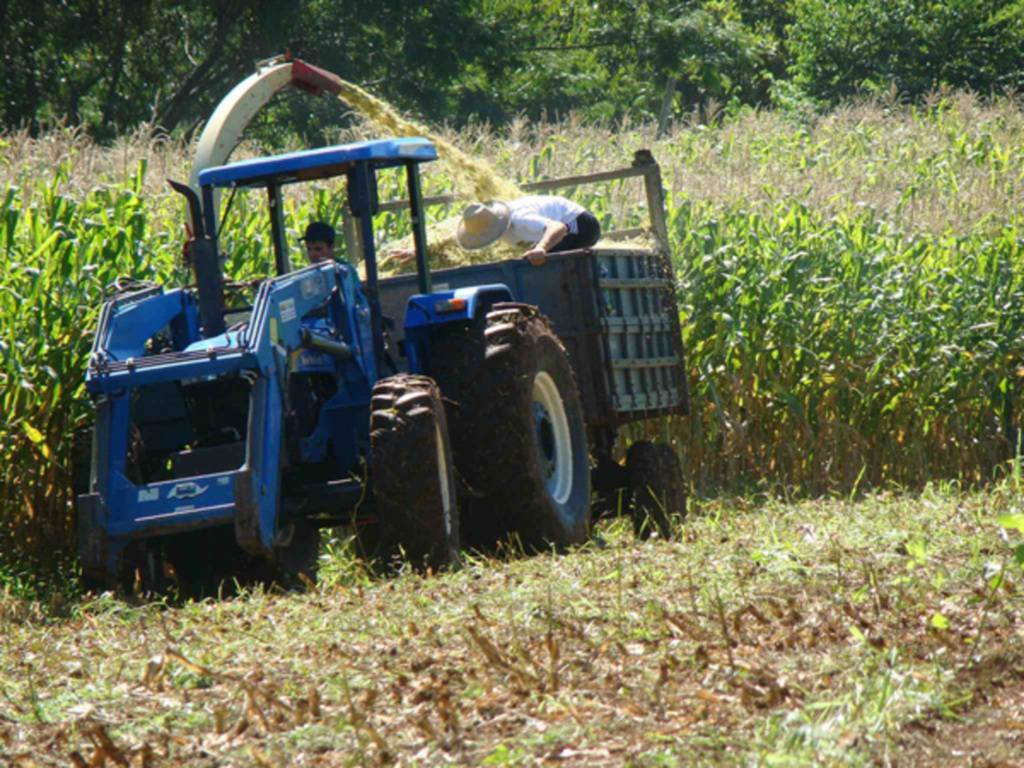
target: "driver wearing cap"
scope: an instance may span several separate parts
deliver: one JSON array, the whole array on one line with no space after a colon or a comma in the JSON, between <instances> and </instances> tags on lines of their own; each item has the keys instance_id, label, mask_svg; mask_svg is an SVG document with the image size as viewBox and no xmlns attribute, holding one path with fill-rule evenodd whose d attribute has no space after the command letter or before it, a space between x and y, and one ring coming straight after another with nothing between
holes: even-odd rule
<instances>
[{"instance_id":1,"label":"driver wearing cap","mask_svg":"<svg viewBox=\"0 0 1024 768\"><path fill-rule=\"evenodd\" d=\"M311 264L322 264L334 259L335 230L329 225L323 222L311 222L307 227L304 235L301 239L305 245L307 256Z\"/></svg>"}]
</instances>

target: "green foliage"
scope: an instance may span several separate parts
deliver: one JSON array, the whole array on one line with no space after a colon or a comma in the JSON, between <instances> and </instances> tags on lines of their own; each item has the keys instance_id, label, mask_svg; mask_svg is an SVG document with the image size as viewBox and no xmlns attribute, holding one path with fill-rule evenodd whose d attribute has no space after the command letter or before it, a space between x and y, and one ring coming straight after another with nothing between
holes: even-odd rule
<instances>
[{"instance_id":1,"label":"green foliage","mask_svg":"<svg viewBox=\"0 0 1024 768\"><path fill-rule=\"evenodd\" d=\"M1012 231L992 239L985 233L944 238L906 237L891 231L872 211L857 211L825 221L796 200L781 201L768 216L749 216L739 208L722 214L699 210L679 221L684 261L692 265L683 278L687 296L694 297L693 324L685 331L692 360L700 374L697 399L728 401L722 406L760 434L747 434L750 468L760 475L769 465L786 476L784 482L822 493L821 479L847 487L865 465L873 485L885 479L915 486L934 475L987 474L1005 455L1005 440L999 432L999 417L1010 404L1007 388L1016 382L1024 317L1005 311L1024 300L1019 247ZM803 447L789 462L776 451L788 442L782 435L794 436ZM709 416L708 431L728 437ZM914 447L922 438L932 446L927 452ZM866 440L843 438L847 429Z\"/></svg>"},{"instance_id":2,"label":"green foliage","mask_svg":"<svg viewBox=\"0 0 1024 768\"><path fill-rule=\"evenodd\" d=\"M626 2L622 4L621 19L631 18L633 23L620 28L632 30L624 48L636 56L644 74L659 85L667 75L679 81L685 104L699 104L711 97L723 101L736 95L751 104L764 99L764 86L760 73L773 45L772 40L748 28L732 2L651 4ZM606 27L606 34L614 38L617 25Z\"/></svg>"},{"instance_id":3,"label":"green foliage","mask_svg":"<svg viewBox=\"0 0 1024 768\"><path fill-rule=\"evenodd\" d=\"M767 482L815 494L847 491L856 485L920 487L931 479L956 478L969 483L985 483L1012 455L1021 376L1024 286L1019 213L1008 211L1008 220L964 219L956 228L937 220L934 231L923 231L915 208L925 196L948 200L951 212L975 167L979 169L978 194L991 186L1004 193L992 169L1024 161L1011 132L997 141L974 116L912 111L903 129L920 133L901 148L882 145L897 125L860 124L845 132L796 130L786 137L755 137L740 148L724 149L724 134L692 133L672 148L686 157L718 152L715 162L726 167L737 152L762 165L790 163L804 170L806 186L781 192L764 183L759 194L728 202L697 202L684 196L670 198L670 217L689 322L683 327L696 401L705 405L681 443L691 445L690 460L697 488L715 488L741 480ZM826 205L813 190L827 178L842 181L853 174L866 183L845 204L839 191ZM896 193L884 206L862 202L880 174L900 174ZM949 137L926 151L918 141L929 133ZM918 159L909 167L893 156L905 153ZM957 156L971 159L956 172Z\"/></svg>"},{"instance_id":4,"label":"green foliage","mask_svg":"<svg viewBox=\"0 0 1024 768\"><path fill-rule=\"evenodd\" d=\"M415 3L392 0L339 3L320 0L301 0L300 17L305 20L290 49L295 55L335 73L352 83L363 83L397 107L440 121L475 113L488 118L494 100L488 94L480 104L471 84L483 73L488 89L506 74L510 49L514 40L489 12L470 0L431 0ZM315 114L307 114L294 125L307 135L338 125L337 105L326 104ZM299 19L286 19L286 25L298 25Z\"/></svg>"},{"instance_id":5,"label":"green foliage","mask_svg":"<svg viewBox=\"0 0 1024 768\"><path fill-rule=\"evenodd\" d=\"M146 121L162 129L191 128L207 118L219 99L253 70L254 63L288 50L351 80L383 84L384 93L399 105L440 117L450 108L447 90L468 60L493 55L491 33L474 20L473 6L465 0L432 0L426 3L380 2L330 3L319 0L180 0L170 3L153 0L72 0L57 4L14 0L0 5L0 40L5 76L0 86L0 124L9 128L25 125L34 133L61 120L86 127L93 135L107 140ZM314 110L278 112L289 122L290 133L313 133L342 119L336 106L323 104Z\"/></svg>"},{"instance_id":6,"label":"green foliage","mask_svg":"<svg viewBox=\"0 0 1024 768\"><path fill-rule=\"evenodd\" d=\"M573 111L593 120L657 115L669 79L678 83L676 111L684 112L709 99L765 103L770 80L784 70L777 38L785 12L776 6L757 7L734 1L603 0L598 3L446 0L333 3L322 0L276 0L272 2L189 0L167 3L151 0L72 0L59 4L13 0L0 6L0 41L6 77L0 84L0 126L27 127L33 134L62 119L107 140L144 122L168 130L191 129L207 117L217 100L252 70L253 63L287 50L352 82L363 83L397 106L436 121L504 123L522 114L534 119L565 116ZM286 134L317 138L348 119L331 100L312 105L284 96L255 128L255 135L279 141Z\"/></svg>"},{"instance_id":7,"label":"green foliage","mask_svg":"<svg viewBox=\"0 0 1024 768\"><path fill-rule=\"evenodd\" d=\"M981 92L1017 88L1024 71L1024 5L1018 0L932 0L926 3L915 0L796 0L788 44L793 53L793 71L796 82L814 97L832 103L858 92L894 89L915 99L941 86L976 89Z\"/></svg>"},{"instance_id":8,"label":"green foliage","mask_svg":"<svg viewBox=\"0 0 1024 768\"><path fill-rule=\"evenodd\" d=\"M681 117L712 105L802 104L805 97L832 104L853 94L891 89L916 99L943 85L986 92L1016 89L1024 71L1024 0L840 0L612 0L551 2L444 0L335 3L324 0L175 0L69 0L60 4L12 0L0 5L0 53L6 77L0 82L0 126L37 132L62 120L106 141L143 123L168 131L191 131L208 116L215 103L259 61L287 51L369 89L398 107L435 122L508 124L522 115L532 120L563 118L571 113L592 121ZM317 142L350 119L333 99L314 103L287 92L259 120L252 135L279 145L295 135Z\"/></svg>"},{"instance_id":9,"label":"green foliage","mask_svg":"<svg viewBox=\"0 0 1024 768\"><path fill-rule=\"evenodd\" d=\"M652 146L648 127L603 132L573 124L525 126L510 134L482 133L460 137L506 177L519 180L620 167L638 146L651 146L663 168L694 411L691 418L649 425L678 446L699 495L748 488L775 493L851 495L894 484L917 489L934 480L980 486L1013 469L1024 353L1024 254L1021 250L1022 125L1017 101L985 103L962 96L938 100L931 109L865 104L797 125L768 113L726 115L718 126L685 129ZM153 147L102 152L73 131L3 149L7 188L0 202L0 255L6 267L0 283L0 402L6 417L0 433L0 547L47 553L71 547L73 434L91 412L81 384L99 302L118 277L187 284L180 262L181 204L162 179L183 177L184 156L169 160ZM228 271L239 280L267 273L269 261L269 225L260 200L237 196L223 243ZM572 191L609 228L638 226L646 218L642 193L634 198L625 183ZM312 219L337 220L344 198L336 186L318 184L286 205L286 227L294 236ZM383 243L408 235L408 217L384 213L373 223ZM438 166L424 180L429 194L451 190L452 179ZM383 179L385 199L404 196L403 179L398 175ZM434 218L452 213L444 207L429 211Z\"/></svg>"},{"instance_id":10,"label":"green foliage","mask_svg":"<svg viewBox=\"0 0 1024 768\"><path fill-rule=\"evenodd\" d=\"M1020 534L1024 534L1024 514L1011 514L998 517L996 522L1002 527L1006 529L1018 531ZM1024 569L1024 543L1020 543L1014 549L1014 559L1015 563L1019 568Z\"/></svg>"},{"instance_id":11,"label":"green foliage","mask_svg":"<svg viewBox=\"0 0 1024 768\"><path fill-rule=\"evenodd\" d=\"M0 284L0 406L5 414L5 427L0 433L0 505L5 511L0 528L0 545L7 553L56 554L50 546L71 536L70 504L73 433L86 422L88 405L82 389L84 365L92 339L82 329L92 329L108 285L124 274L139 279L175 280L173 262L152 259L154 252L168 252L168 233L148 226L154 212L166 220L167 214L139 195L146 168L142 163L122 185L100 182L84 197L69 189L67 160L53 167L50 179L26 180L28 187L10 186L0 207L0 243L4 243L4 277Z\"/></svg>"},{"instance_id":12,"label":"green foliage","mask_svg":"<svg viewBox=\"0 0 1024 768\"><path fill-rule=\"evenodd\" d=\"M528 12L512 1L503 4L503 24L526 32L518 47L519 65L510 71L509 86L501 93L509 109L534 119L562 115L572 111L591 119L618 119L627 115L645 117L658 115L668 81L675 80L676 112L685 112L712 98L721 102L734 98L750 103L766 102L768 81L765 71L778 47L769 27L752 18L756 26L750 27L737 5L729 0L717 2L672 2L664 0L606 0L596 3L530 7Z\"/></svg>"},{"instance_id":13,"label":"green foliage","mask_svg":"<svg viewBox=\"0 0 1024 768\"><path fill-rule=\"evenodd\" d=\"M60 3L35 3L28 0L13 0L0 5L0 38L5 76L0 88L0 124L10 127L25 125L34 132L57 121L86 126L94 135L108 139L145 121L170 129L206 118L213 104L251 67L252 62L287 46L297 30L293 24L281 25L280 19L300 19L300 0L272 0L268 2L189 0L167 3L156 0L72 0Z\"/></svg>"}]
</instances>

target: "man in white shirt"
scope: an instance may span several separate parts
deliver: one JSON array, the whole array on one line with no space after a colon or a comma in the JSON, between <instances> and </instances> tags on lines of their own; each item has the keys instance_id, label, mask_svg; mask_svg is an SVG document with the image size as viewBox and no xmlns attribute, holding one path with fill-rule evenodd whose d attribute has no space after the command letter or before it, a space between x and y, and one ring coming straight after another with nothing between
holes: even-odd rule
<instances>
[{"instance_id":1,"label":"man in white shirt","mask_svg":"<svg viewBox=\"0 0 1024 768\"><path fill-rule=\"evenodd\" d=\"M460 247L470 250L486 247L501 238L513 245L527 248L523 254L534 266L543 264L548 253L560 252L588 248L595 244L601 235L600 224L594 215L578 204L564 197L552 195L533 195L514 199L507 203L498 201L470 204L463 212L456 238Z\"/></svg>"}]
</instances>

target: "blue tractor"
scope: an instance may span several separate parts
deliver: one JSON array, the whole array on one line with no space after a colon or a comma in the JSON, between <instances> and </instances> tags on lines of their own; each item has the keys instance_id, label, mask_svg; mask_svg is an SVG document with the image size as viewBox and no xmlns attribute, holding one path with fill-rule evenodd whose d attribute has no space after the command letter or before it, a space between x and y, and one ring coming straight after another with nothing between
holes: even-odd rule
<instances>
[{"instance_id":1,"label":"blue tractor","mask_svg":"<svg viewBox=\"0 0 1024 768\"><path fill-rule=\"evenodd\" d=\"M188 198L194 234L187 251L195 284L179 288L156 286L118 296L103 306L85 381L96 412L88 490L78 498L79 554L84 573L95 583L158 590L175 581L186 592L198 592L222 580L261 574L283 577L314 572L320 527L351 524L364 551L437 569L457 562L460 548L460 495L495 507L466 520L468 540L482 544L515 533L528 547L565 546L585 541L591 523L588 450L582 406L567 353L542 315L533 307L512 303L513 293L505 283L493 282L431 290L418 166L437 158L434 146L425 139L405 138L329 147L207 168L198 175L200 193L181 183L174 187ZM352 221L365 281L347 260L291 269L281 198L287 184L343 177ZM263 281L248 302L240 306L222 272L218 190L265 189L277 275ZM396 285L405 307L401 331L391 335L394 321L382 311L373 217L377 210L377 174L388 167L405 171L418 273ZM457 483L448 412L459 425L458 445L471 480ZM524 515L509 513L509 495L522 505Z\"/></svg>"},{"instance_id":2,"label":"blue tractor","mask_svg":"<svg viewBox=\"0 0 1024 768\"><path fill-rule=\"evenodd\" d=\"M685 486L675 449L635 434L624 451L619 429L634 422L689 413L686 373L659 167L648 151L639 149L630 168L523 185L526 192L642 178L649 229L608 231L595 249L554 255L538 268L520 259L430 272L426 255L425 207L452 199L422 197L419 165L437 158L432 142L417 138L370 141L227 164L227 159L256 112L289 85L322 96L341 92L339 77L286 55L262 63L219 102L197 143L189 185L171 183L189 202L191 284L181 287L149 286L117 295L102 309L85 380L96 410L87 478L77 499L79 554L85 578L94 585L199 594L235 580L313 577L321 527L348 525L362 553L385 564L400 561L436 569L457 563L461 546L489 548L508 540L530 552L585 543L595 515L631 512L638 535L671 535L673 519L685 514ZM347 205L342 217L347 260L292 269L282 195L293 184L334 178L343 184ZM225 279L223 251L233 196L244 189L267 196L275 275L248 286ZM408 211L416 261L416 274L378 279L374 216L380 211ZM409 200L378 201L378 175L404 173ZM628 245L643 233L652 245Z\"/></svg>"}]
</instances>

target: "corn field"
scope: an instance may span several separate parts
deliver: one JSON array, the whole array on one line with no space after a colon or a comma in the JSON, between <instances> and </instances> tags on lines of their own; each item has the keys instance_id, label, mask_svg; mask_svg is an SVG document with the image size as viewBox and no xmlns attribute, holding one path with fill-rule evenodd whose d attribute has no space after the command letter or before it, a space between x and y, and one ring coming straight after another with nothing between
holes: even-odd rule
<instances>
[{"instance_id":1,"label":"corn field","mask_svg":"<svg viewBox=\"0 0 1024 768\"><path fill-rule=\"evenodd\" d=\"M499 134L482 125L443 138L515 183L626 166L637 148L650 147L662 167L688 363L693 415L631 428L626 439L645 431L669 438L683 458L695 493L838 494L891 486L915 490L932 481L982 485L1000 474L1017 447L1018 401L1024 375L1024 115L1021 100L947 92L918 107L883 101L852 103L823 118L762 113L698 114L657 141L650 125L586 126L574 120L538 125L519 122ZM72 128L58 127L37 140L18 133L0 136L0 244L4 268L0 276L0 562L49 562L73 552L74 522L71 482L76 432L89 425L90 405L82 387L92 332L103 297L125 280L187 283L181 260L183 208L164 180L188 178L188 145L130 135L112 147L97 147ZM266 274L271 260L269 226L258 200L238 200L230 211L231 238L223 240L227 272L238 279ZM610 227L631 227L644 218L642 189L619 183L569 192ZM344 200L337 187L317 186L290 200L285 223L296 237L311 219L339 220ZM450 191L452 175L437 163L424 180L426 194ZM407 235L398 219L383 213L376 224L383 241ZM370 125L332 141L374 135ZM439 220L454 212L449 206L433 212ZM398 178L388 192L403 194Z\"/></svg>"}]
</instances>

